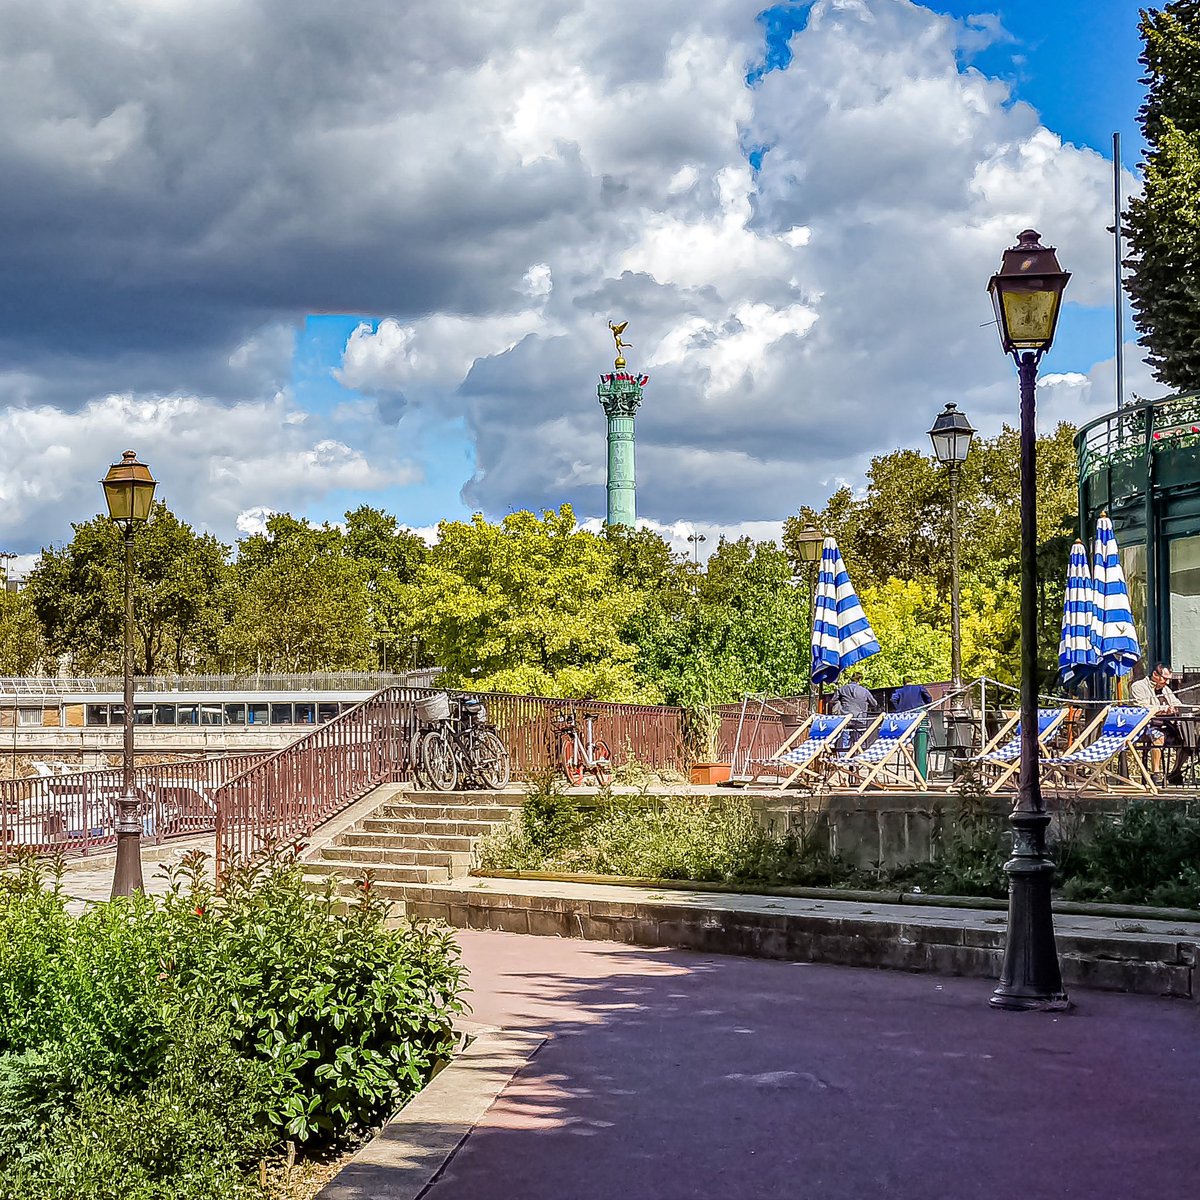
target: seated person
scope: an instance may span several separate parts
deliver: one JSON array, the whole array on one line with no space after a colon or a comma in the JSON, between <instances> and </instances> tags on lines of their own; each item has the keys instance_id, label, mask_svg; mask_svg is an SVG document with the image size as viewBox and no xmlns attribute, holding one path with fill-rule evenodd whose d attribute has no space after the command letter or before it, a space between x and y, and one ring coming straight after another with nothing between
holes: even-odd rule
<instances>
[{"instance_id":1,"label":"seated person","mask_svg":"<svg viewBox=\"0 0 1200 1200\"><path fill-rule=\"evenodd\" d=\"M1177 748L1174 767L1166 781L1171 786L1180 786L1183 782L1182 770L1192 753L1186 742L1177 722L1161 718L1158 714L1170 714L1178 711L1179 703L1169 686L1173 677L1169 667L1161 663L1156 665L1147 679L1144 669L1138 669L1131 690L1131 698L1138 706L1150 709L1155 715L1155 723L1148 728L1147 736L1151 745L1150 770L1157 783L1162 781L1162 749L1164 745Z\"/></svg>"},{"instance_id":2,"label":"seated person","mask_svg":"<svg viewBox=\"0 0 1200 1200\"><path fill-rule=\"evenodd\" d=\"M844 752L861 737L870 722L870 715L879 712L879 705L872 693L859 682L856 677L847 673L842 684L834 694L832 702L832 712L837 715L849 715L853 718L842 732L838 748Z\"/></svg>"}]
</instances>

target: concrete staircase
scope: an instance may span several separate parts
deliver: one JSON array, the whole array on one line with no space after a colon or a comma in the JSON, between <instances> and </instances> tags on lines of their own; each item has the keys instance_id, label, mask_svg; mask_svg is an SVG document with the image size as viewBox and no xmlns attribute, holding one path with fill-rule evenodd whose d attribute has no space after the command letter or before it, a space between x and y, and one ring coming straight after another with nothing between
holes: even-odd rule
<instances>
[{"instance_id":1,"label":"concrete staircase","mask_svg":"<svg viewBox=\"0 0 1200 1200\"><path fill-rule=\"evenodd\" d=\"M399 899L404 886L446 882L467 874L478 838L507 822L519 808L522 795L519 791L498 792L472 791L442 793L412 790L411 785L388 785L373 792L370 803L347 826L323 840L318 836L305 858L305 874L314 886L322 886L330 876L336 879L338 895L354 894L355 883L367 868L374 872L374 886L381 896Z\"/></svg>"}]
</instances>

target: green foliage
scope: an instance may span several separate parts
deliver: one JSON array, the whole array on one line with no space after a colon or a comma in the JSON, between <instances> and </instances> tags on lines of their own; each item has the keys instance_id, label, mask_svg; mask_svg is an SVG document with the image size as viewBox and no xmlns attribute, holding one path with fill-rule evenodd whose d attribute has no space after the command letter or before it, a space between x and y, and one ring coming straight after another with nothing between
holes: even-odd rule
<instances>
[{"instance_id":1,"label":"green foliage","mask_svg":"<svg viewBox=\"0 0 1200 1200\"><path fill-rule=\"evenodd\" d=\"M246 1168L283 1139L318 1146L363 1129L415 1092L450 1053L463 978L449 935L420 925L388 930L386 911L365 880L355 903L340 915L330 894L311 896L294 861L279 855L234 870L219 895L204 882L202 855L178 870L164 899L133 896L70 918L56 886L47 887L30 861L0 883L0 1200L31 1200L35 1197L177 1197L187 1200L242 1195Z\"/></svg>"},{"instance_id":2,"label":"green foliage","mask_svg":"<svg viewBox=\"0 0 1200 1200\"><path fill-rule=\"evenodd\" d=\"M1190 806L1158 800L1132 802L1119 820L1102 824L1091 837L1072 846L1071 874L1063 888L1063 896L1073 899L1200 908L1200 817Z\"/></svg>"},{"instance_id":3,"label":"green foliage","mask_svg":"<svg viewBox=\"0 0 1200 1200\"><path fill-rule=\"evenodd\" d=\"M810 521L836 537L869 619L876 621L876 603L882 601L881 623L901 629L906 607L916 619L912 647L898 643L871 662L871 671L898 677L885 660L907 654L907 667L919 678L946 658L943 678L948 675L948 639L943 648L937 633L949 630L950 564L949 490L946 472L933 459L906 448L873 458L867 473L867 488L859 499L847 487L835 492L821 513L806 507L785 522L784 545L800 570L798 534ZM1018 672L1020 533L1015 504L1019 493L1019 434L1007 425L995 438L977 439L960 471L958 488L964 663L964 671L1012 682ZM1066 560L1074 535L1077 468L1072 426L1062 423L1052 433L1038 437L1036 479L1038 523L1037 583L1039 606L1039 656L1048 669L1056 660ZM919 598L892 583L919 585Z\"/></svg>"},{"instance_id":4,"label":"green foliage","mask_svg":"<svg viewBox=\"0 0 1200 1200\"><path fill-rule=\"evenodd\" d=\"M345 513L345 552L358 564L366 584L370 636L377 666L394 670L413 665L411 638L404 635L407 628L405 586L413 582L420 566L428 556L427 546L419 536L401 527L394 516L367 506Z\"/></svg>"},{"instance_id":5,"label":"green foliage","mask_svg":"<svg viewBox=\"0 0 1200 1200\"><path fill-rule=\"evenodd\" d=\"M180 673L207 659L224 619L218 599L226 587L229 549L209 534L198 534L160 502L156 502L148 522L134 527L133 548L134 565L135 673L148 675L172 669ZM25 586L52 653L66 656L74 669L118 671L123 653L125 555L123 534L116 524L103 515L73 526L74 536L65 547L44 549Z\"/></svg>"},{"instance_id":6,"label":"green foliage","mask_svg":"<svg viewBox=\"0 0 1200 1200\"><path fill-rule=\"evenodd\" d=\"M616 576L613 556L604 537L578 529L569 504L556 511L511 513L495 525L478 514L469 522L442 522L438 541L403 592L410 630L419 637L430 658L446 669L446 683L488 690L621 700L657 700L659 695L636 680L632 666L637 651L622 632L643 601L637 590Z\"/></svg>"},{"instance_id":7,"label":"green foliage","mask_svg":"<svg viewBox=\"0 0 1200 1200\"><path fill-rule=\"evenodd\" d=\"M231 580L230 622L222 637L222 657L239 671L292 673L363 669L371 662L371 628L367 584L363 568L347 551L341 531L328 525L317 527L282 513L268 517L266 532L242 540Z\"/></svg>"},{"instance_id":8,"label":"green foliage","mask_svg":"<svg viewBox=\"0 0 1200 1200\"><path fill-rule=\"evenodd\" d=\"M19 676L33 673L41 667L48 669L52 667L50 654L28 590L10 592L2 588L2 578L0 578L0 675Z\"/></svg>"},{"instance_id":9,"label":"green foliage","mask_svg":"<svg viewBox=\"0 0 1200 1200\"><path fill-rule=\"evenodd\" d=\"M1141 195L1131 198L1125 227L1132 253L1127 284L1141 341L1160 380L1181 390L1200 390L1200 4L1195 0L1173 0L1159 9L1142 11L1140 26L1147 97L1138 114L1147 145Z\"/></svg>"}]
</instances>

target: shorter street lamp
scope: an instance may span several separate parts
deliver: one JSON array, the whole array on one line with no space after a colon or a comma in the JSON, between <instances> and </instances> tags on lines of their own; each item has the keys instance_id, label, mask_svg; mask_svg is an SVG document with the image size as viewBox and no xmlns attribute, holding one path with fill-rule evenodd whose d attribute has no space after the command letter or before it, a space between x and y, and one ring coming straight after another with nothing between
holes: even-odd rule
<instances>
[{"instance_id":1,"label":"shorter street lamp","mask_svg":"<svg viewBox=\"0 0 1200 1200\"><path fill-rule=\"evenodd\" d=\"M1056 947L1051 904L1052 862L1046 857L1045 834L1049 822L1040 788L1037 731L1037 575L1035 387L1039 360L1052 343L1064 291L1070 275L1060 267L1053 248L1042 247L1039 233L1028 228L1019 234L1017 246L1004 252L1000 270L988 281L1003 348L1017 363L1020 384L1021 650L1020 709L1021 747L1018 796L1010 817L1013 829L1013 857L1004 865L1009 878L1008 933L1000 981L990 1001L994 1007L1009 1009L1062 1009L1070 1004L1063 988Z\"/></svg>"},{"instance_id":2,"label":"shorter street lamp","mask_svg":"<svg viewBox=\"0 0 1200 1200\"><path fill-rule=\"evenodd\" d=\"M796 536L795 540L800 560L808 564L808 579L810 598L810 631L815 622L817 571L822 555L825 534L809 522ZM816 689L811 677L811 652L810 655L809 715L816 712Z\"/></svg>"},{"instance_id":3,"label":"shorter street lamp","mask_svg":"<svg viewBox=\"0 0 1200 1200\"><path fill-rule=\"evenodd\" d=\"M951 676L951 688L955 695L955 705L961 704L957 694L961 688L960 593L959 564L958 478L960 467L967 459L974 430L965 415L957 410L956 404L949 402L938 416L929 432L935 456L939 462L947 468L950 494L952 653Z\"/></svg>"},{"instance_id":4,"label":"shorter street lamp","mask_svg":"<svg viewBox=\"0 0 1200 1200\"><path fill-rule=\"evenodd\" d=\"M126 450L120 463L112 465L102 481L109 517L123 529L125 554L124 579L125 618L124 635L123 784L116 825L117 851L111 897L128 896L142 888L141 829L133 777L134 712L133 707L133 539L135 526L144 523L150 515L156 483L146 465L138 461L135 451Z\"/></svg>"},{"instance_id":5,"label":"shorter street lamp","mask_svg":"<svg viewBox=\"0 0 1200 1200\"><path fill-rule=\"evenodd\" d=\"M705 534L694 532L688 535L687 539L692 545L693 549L694 563L698 568L698 547L700 543L704 543L707 539Z\"/></svg>"}]
</instances>

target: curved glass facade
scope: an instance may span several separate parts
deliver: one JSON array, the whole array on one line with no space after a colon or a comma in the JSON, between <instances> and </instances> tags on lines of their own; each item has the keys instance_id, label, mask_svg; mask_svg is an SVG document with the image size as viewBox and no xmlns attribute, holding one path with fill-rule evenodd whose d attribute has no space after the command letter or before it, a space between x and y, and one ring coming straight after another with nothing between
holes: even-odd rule
<instances>
[{"instance_id":1,"label":"curved glass facade","mask_svg":"<svg viewBox=\"0 0 1200 1200\"><path fill-rule=\"evenodd\" d=\"M1176 671L1200 667L1200 393L1190 393L1124 407L1085 425L1076 436L1081 536L1090 547L1098 516L1105 511L1113 521L1131 594L1132 608L1146 659L1169 662Z\"/></svg>"}]
</instances>

